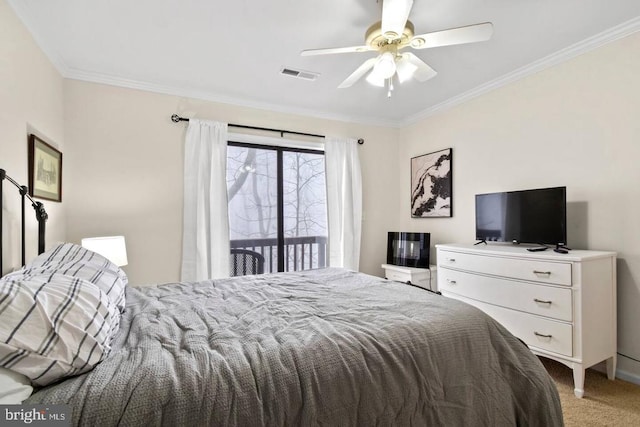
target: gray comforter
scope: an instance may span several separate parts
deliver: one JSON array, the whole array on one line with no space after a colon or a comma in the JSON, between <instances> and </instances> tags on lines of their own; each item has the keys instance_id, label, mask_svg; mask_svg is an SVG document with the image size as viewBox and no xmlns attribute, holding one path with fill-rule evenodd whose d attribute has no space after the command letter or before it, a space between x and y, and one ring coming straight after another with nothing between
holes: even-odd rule
<instances>
[{"instance_id":1,"label":"gray comforter","mask_svg":"<svg viewBox=\"0 0 640 427\"><path fill-rule=\"evenodd\" d=\"M508 426L513 425L546 426L563 425L560 404L555 385L535 356L517 339L489 317L469 305L409 286L337 268L293 273L263 275L204 282L129 288L121 328L108 358L90 372L38 390L26 403L69 403L75 424L88 426L135 425L306 426L318 425L335 426Z\"/></svg>"}]
</instances>

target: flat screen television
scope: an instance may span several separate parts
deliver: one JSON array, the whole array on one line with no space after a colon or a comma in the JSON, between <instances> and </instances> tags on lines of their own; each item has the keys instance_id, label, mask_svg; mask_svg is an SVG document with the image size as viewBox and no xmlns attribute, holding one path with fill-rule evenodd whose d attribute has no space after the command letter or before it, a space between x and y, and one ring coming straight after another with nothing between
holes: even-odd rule
<instances>
[{"instance_id":1,"label":"flat screen television","mask_svg":"<svg viewBox=\"0 0 640 427\"><path fill-rule=\"evenodd\" d=\"M566 186L549 188L482 194L476 195L475 205L476 225L476 239L482 241L565 245L567 236L566 225Z\"/></svg>"}]
</instances>

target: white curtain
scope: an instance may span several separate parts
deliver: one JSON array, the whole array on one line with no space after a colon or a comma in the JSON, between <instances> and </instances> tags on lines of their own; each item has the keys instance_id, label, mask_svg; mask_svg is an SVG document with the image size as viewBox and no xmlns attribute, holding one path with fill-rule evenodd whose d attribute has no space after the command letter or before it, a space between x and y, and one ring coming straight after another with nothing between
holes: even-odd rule
<instances>
[{"instance_id":1,"label":"white curtain","mask_svg":"<svg viewBox=\"0 0 640 427\"><path fill-rule=\"evenodd\" d=\"M362 211L362 183L357 141L354 139L327 137L325 141L325 161L327 192L327 203L329 230L329 266L340 267L358 271L359 266Z\"/></svg>"},{"instance_id":2,"label":"white curtain","mask_svg":"<svg viewBox=\"0 0 640 427\"><path fill-rule=\"evenodd\" d=\"M229 276L230 257L228 211L226 180L227 140L228 129L226 123L191 119L187 131L185 145L184 184L184 214L183 247L181 281L198 281Z\"/></svg>"}]
</instances>

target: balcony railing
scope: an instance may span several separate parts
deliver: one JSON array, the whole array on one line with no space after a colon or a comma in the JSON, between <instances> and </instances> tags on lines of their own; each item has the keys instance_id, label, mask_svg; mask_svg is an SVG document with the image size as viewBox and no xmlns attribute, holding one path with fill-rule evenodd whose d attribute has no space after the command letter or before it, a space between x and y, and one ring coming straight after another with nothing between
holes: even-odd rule
<instances>
[{"instance_id":1,"label":"balcony railing","mask_svg":"<svg viewBox=\"0 0 640 427\"><path fill-rule=\"evenodd\" d=\"M324 267L326 266L326 260L327 236L307 236L303 237L285 237L285 259L284 261L285 271L298 271ZM230 248L242 248L252 250L263 255L265 259L265 273L274 272L278 272L277 252L277 238L263 238L259 239L248 239L230 240Z\"/></svg>"}]
</instances>

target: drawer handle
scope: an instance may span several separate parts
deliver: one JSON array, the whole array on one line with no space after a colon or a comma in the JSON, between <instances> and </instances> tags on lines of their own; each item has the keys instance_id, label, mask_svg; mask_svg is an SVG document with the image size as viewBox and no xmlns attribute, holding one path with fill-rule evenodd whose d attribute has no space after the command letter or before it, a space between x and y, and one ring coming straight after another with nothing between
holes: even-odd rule
<instances>
[{"instance_id":1,"label":"drawer handle","mask_svg":"<svg viewBox=\"0 0 640 427\"><path fill-rule=\"evenodd\" d=\"M534 270L533 273L537 275L545 275L550 276L551 274L551 272L549 271L542 271Z\"/></svg>"},{"instance_id":2,"label":"drawer handle","mask_svg":"<svg viewBox=\"0 0 640 427\"><path fill-rule=\"evenodd\" d=\"M552 338L552 335L548 334L550 335L541 334L537 332L534 331L534 334L539 337L544 338L548 338L548 339Z\"/></svg>"},{"instance_id":3,"label":"drawer handle","mask_svg":"<svg viewBox=\"0 0 640 427\"><path fill-rule=\"evenodd\" d=\"M453 258L448 258L447 261L454 263L456 260Z\"/></svg>"},{"instance_id":4,"label":"drawer handle","mask_svg":"<svg viewBox=\"0 0 640 427\"><path fill-rule=\"evenodd\" d=\"M447 283L452 284L450 285L455 285L458 283L455 280L447 279Z\"/></svg>"},{"instance_id":5,"label":"drawer handle","mask_svg":"<svg viewBox=\"0 0 640 427\"><path fill-rule=\"evenodd\" d=\"M535 298L534 297L534 301L537 303L543 304L547 304L551 305L552 303L552 301L548 301L542 300Z\"/></svg>"}]
</instances>

